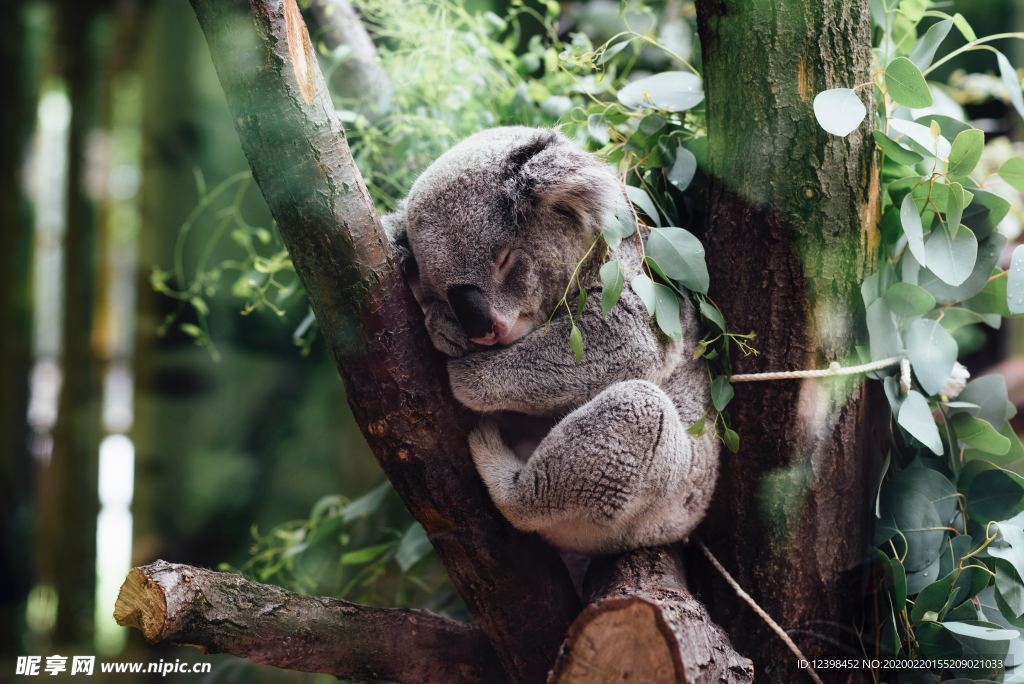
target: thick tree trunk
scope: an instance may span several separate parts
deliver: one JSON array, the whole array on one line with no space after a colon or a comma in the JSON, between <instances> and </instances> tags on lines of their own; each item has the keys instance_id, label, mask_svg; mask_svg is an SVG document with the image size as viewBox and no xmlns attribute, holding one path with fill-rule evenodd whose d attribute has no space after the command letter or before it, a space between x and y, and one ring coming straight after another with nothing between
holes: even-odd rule
<instances>
[{"instance_id":1,"label":"thick tree trunk","mask_svg":"<svg viewBox=\"0 0 1024 684\"><path fill-rule=\"evenodd\" d=\"M247 157L307 292L322 331L346 385L351 407L375 455L412 514L423 524L454 584L494 647L508 677L515 681L541 682L579 605L568 576L557 554L535 537L516 532L494 508L473 467L466 445L466 419L451 399L441 358L430 346L422 326L420 312L407 289L336 118L295 0L192 0L192 4L204 30Z\"/></svg>"},{"instance_id":2,"label":"thick tree trunk","mask_svg":"<svg viewBox=\"0 0 1024 684\"><path fill-rule=\"evenodd\" d=\"M868 1L780 0L770 3L702 0L697 3L707 101L710 173L707 240L710 270L718 275L712 293L735 331L756 331L760 356L735 359L738 373L823 367L851 354L860 308L858 284L873 261L878 190L869 120L846 139L828 135L814 122L812 99L821 89L869 83L871 59ZM742 586L788 631L809 657L857 655L853 628L857 581L849 577L864 556L867 541L869 463L865 456L863 378L850 380L750 383L739 386L729 416L742 441L739 455L724 457L715 500L701 534ZM719 581L711 612L747 650L764 682L803 681L805 676L779 640ZM857 91L870 101L871 88Z\"/></svg>"},{"instance_id":3,"label":"thick tree trunk","mask_svg":"<svg viewBox=\"0 0 1024 684\"><path fill-rule=\"evenodd\" d=\"M0 109L0 222L0 331L0 416L0 575L6 579L0 586L0 650L19 651L23 630L24 601L31 579L31 556L24 551L31 547L32 523L33 463L29 449L27 416L29 377L31 366L31 313L32 211L22 183L25 160L34 126L38 91L38 41L29 25L25 0L14 0L4 10L5 19L0 23L0 81L6 84L5 104Z\"/></svg>"},{"instance_id":4,"label":"thick tree trunk","mask_svg":"<svg viewBox=\"0 0 1024 684\"><path fill-rule=\"evenodd\" d=\"M169 642L198 646L211 653L228 653L277 667L330 674L345 680L448 684L452 682L497 682L503 678L484 634L476 629L422 610L370 608L335 599L309 597L247 580L241 576L160 561L132 570L118 596L114 617L120 625L139 628L149 642Z\"/></svg>"},{"instance_id":5,"label":"thick tree trunk","mask_svg":"<svg viewBox=\"0 0 1024 684\"><path fill-rule=\"evenodd\" d=\"M552 684L588 684L606 682L656 682L745 684L753 681L753 668L750 660L736 653L721 629L712 622L706 610L686 589L679 557L674 550L666 548L639 549L619 557L595 559L588 571L585 588L589 603L571 627L551 680Z\"/></svg>"}]
</instances>

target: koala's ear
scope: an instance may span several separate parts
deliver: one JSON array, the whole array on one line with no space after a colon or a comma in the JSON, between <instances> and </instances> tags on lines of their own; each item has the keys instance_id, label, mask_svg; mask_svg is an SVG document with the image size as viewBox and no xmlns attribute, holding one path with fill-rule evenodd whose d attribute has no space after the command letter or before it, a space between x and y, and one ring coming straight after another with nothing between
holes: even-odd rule
<instances>
[{"instance_id":1,"label":"koala's ear","mask_svg":"<svg viewBox=\"0 0 1024 684\"><path fill-rule=\"evenodd\" d=\"M419 270L408 238L405 201L403 200L394 213L383 216L381 221L391 243L397 254L404 278L410 287L416 300L421 306L425 305L426 299L424 291L420 284Z\"/></svg>"},{"instance_id":2,"label":"koala's ear","mask_svg":"<svg viewBox=\"0 0 1024 684\"><path fill-rule=\"evenodd\" d=\"M599 230L610 210L621 202L622 191L619 182L610 169L593 155L582 150L556 131L539 131L535 137L513 150L507 158L505 189L517 214L523 216L539 210L552 212L576 221L586 230Z\"/></svg>"}]
</instances>

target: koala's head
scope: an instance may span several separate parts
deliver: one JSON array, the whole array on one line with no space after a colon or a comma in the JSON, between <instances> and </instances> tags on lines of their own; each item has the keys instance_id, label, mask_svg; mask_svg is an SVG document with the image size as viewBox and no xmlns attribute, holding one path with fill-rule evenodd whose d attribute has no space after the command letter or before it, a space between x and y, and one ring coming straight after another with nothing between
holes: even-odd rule
<instances>
[{"instance_id":1,"label":"koala's head","mask_svg":"<svg viewBox=\"0 0 1024 684\"><path fill-rule=\"evenodd\" d=\"M511 344L544 322L560 300L574 269L615 207L623 203L621 187L610 168L554 130L519 127L489 129L466 139L436 160L416 181L397 217L405 229L416 264L415 284L420 301L446 302L469 339L478 345Z\"/></svg>"}]
</instances>

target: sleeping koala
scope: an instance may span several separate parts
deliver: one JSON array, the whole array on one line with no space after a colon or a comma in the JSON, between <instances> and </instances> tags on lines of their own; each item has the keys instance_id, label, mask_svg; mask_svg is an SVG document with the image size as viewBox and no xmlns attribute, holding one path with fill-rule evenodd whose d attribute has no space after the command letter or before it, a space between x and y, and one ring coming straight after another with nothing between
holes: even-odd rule
<instances>
[{"instance_id":1,"label":"sleeping koala","mask_svg":"<svg viewBox=\"0 0 1024 684\"><path fill-rule=\"evenodd\" d=\"M420 176L397 212L384 219L390 235L403 254L406 276L426 317L426 326L434 346L447 356L451 389L460 403L484 415L468 440L474 462L497 507L517 529L537 532L562 550L596 554L674 542L687 536L703 518L718 472L718 447L714 435L692 436L685 430L705 413L709 390L706 370L692 357L697 328L693 306L682 302L684 338L674 342L658 332L643 302L627 285L618 304L603 318L600 311L601 288L598 272L603 242L583 267L579 278L589 297L577 324L585 340L585 358L578 365L567 341L571 324L563 306L547 328L543 325L560 302L574 270L615 210L627 206L620 185L610 169L553 130L508 127L488 130L468 138L440 157ZM628 281L641 267L638 239L626 239L616 252Z\"/></svg>"}]
</instances>

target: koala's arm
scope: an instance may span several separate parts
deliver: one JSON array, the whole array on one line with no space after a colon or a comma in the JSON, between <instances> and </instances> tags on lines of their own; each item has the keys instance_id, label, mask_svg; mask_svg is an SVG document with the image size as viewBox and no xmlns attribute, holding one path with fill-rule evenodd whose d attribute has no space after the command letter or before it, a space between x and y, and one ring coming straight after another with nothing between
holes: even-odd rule
<instances>
[{"instance_id":1,"label":"koala's arm","mask_svg":"<svg viewBox=\"0 0 1024 684\"><path fill-rule=\"evenodd\" d=\"M666 342L658 338L651 324L651 318L638 296L627 285L619 302L603 319L600 312L600 289L588 290L588 300L583 314L576 322L583 335L585 357L578 365L568 342L571 326L567 315L558 315L547 329L538 328L510 346L475 353L449 361L448 370L453 393L460 402L478 412L513 411L536 415L548 415L573 409L613 383L628 379L650 379L664 366Z\"/></svg>"}]
</instances>

